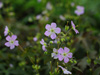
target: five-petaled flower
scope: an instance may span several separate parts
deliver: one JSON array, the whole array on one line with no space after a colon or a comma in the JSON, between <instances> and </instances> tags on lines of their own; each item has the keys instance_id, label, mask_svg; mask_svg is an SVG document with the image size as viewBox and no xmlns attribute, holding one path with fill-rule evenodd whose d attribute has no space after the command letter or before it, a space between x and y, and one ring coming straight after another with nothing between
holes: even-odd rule
<instances>
[{"instance_id":1,"label":"five-petaled flower","mask_svg":"<svg viewBox=\"0 0 100 75\"><path fill-rule=\"evenodd\" d=\"M58 55L58 50L55 48L53 48L53 53L50 55L55 58L53 59L57 59L59 54Z\"/></svg>"},{"instance_id":2,"label":"five-petaled flower","mask_svg":"<svg viewBox=\"0 0 100 75\"><path fill-rule=\"evenodd\" d=\"M77 6L77 10L76 8L75 13L76 14L79 16L83 14L84 14L84 7L82 6Z\"/></svg>"},{"instance_id":3,"label":"five-petaled flower","mask_svg":"<svg viewBox=\"0 0 100 75\"><path fill-rule=\"evenodd\" d=\"M5 27L4 36L6 36L9 32L9 30L7 26Z\"/></svg>"},{"instance_id":4,"label":"five-petaled flower","mask_svg":"<svg viewBox=\"0 0 100 75\"><path fill-rule=\"evenodd\" d=\"M6 38L7 41L9 41L4 44L8 47L10 47L10 49L14 49L16 45L17 47L19 44L17 40L16 41L17 37L16 35L9 36L9 34Z\"/></svg>"},{"instance_id":5,"label":"five-petaled flower","mask_svg":"<svg viewBox=\"0 0 100 75\"><path fill-rule=\"evenodd\" d=\"M72 53L68 52L70 51L69 48L65 47L64 46L64 50L63 48L59 48L58 52L59 54L58 58L60 62L61 61L64 59L64 61L66 64L69 60L69 58L72 58Z\"/></svg>"},{"instance_id":6,"label":"five-petaled flower","mask_svg":"<svg viewBox=\"0 0 100 75\"><path fill-rule=\"evenodd\" d=\"M73 74L71 72L59 65L59 66L63 71L64 74Z\"/></svg>"},{"instance_id":7,"label":"five-petaled flower","mask_svg":"<svg viewBox=\"0 0 100 75\"><path fill-rule=\"evenodd\" d=\"M76 34L80 33L79 32L75 27L75 25L72 20L71 23L72 27Z\"/></svg>"},{"instance_id":8,"label":"five-petaled flower","mask_svg":"<svg viewBox=\"0 0 100 75\"><path fill-rule=\"evenodd\" d=\"M51 25L47 24L45 27L47 31L46 30L44 34L47 36L50 36L52 38L50 39L55 39L56 37L56 32L58 35L61 31L62 30L58 27L56 27L56 23L51 23Z\"/></svg>"},{"instance_id":9,"label":"five-petaled flower","mask_svg":"<svg viewBox=\"0 0 100 75\"><path fill-rule=\"evenodd\" d=\"M45 52L46 51L48 50L44 47L47 47L47 45L45 41L44 40L43 38L40 42L42 44L42 48Z\"/></svg>"}]
</instances>

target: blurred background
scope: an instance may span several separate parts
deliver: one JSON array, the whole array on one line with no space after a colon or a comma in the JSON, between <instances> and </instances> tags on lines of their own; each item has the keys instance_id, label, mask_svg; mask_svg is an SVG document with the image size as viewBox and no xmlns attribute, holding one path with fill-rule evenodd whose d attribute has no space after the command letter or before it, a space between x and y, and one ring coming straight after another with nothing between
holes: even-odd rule
<instances>
[{"instance_id":1,"label":"blurred background","mask_svg":"<svg viewBox=\"0 0 100 75\"><path fill-rule=\"evenodd\" d=\"M100 0L0 0L0 75L45 75L49 75L50 67L50 62L52 59L49 53L46 56L41 48L40 41L43 38L48 39L44 37L45 27L46 24L50 24L53 22L57 23L58 28L59 26L64 32L65 25L71 26L70 22L71 20L74 21L75 25L77 25L77 29L79 30L79 34L75 35L74 31L72 31L69 38L71 38L72 39L68 41L70 42L65 42L69 48L73 50L73 56L77 62L77 63L68 67L69 69L72 73L72 75L100 75ZM25 52L23 52L18 48L17 47L13 50L11 50L4 45L6 41L4 35L4 30L5 26L8 26L11 31L18 36L19 44L24 48ZM81 6L84 7L84 12L82 15L78 16L75 12L75 11L77 8L77 6ZM33 40L34 37L37 37L38 40L36 41ZM37 70L36 66L35 68L36 64L39 69ZM54 64L53 68L57 67ZM33 61L30 61L28 57L31 57L29 58Z\"/></svg>"}]
</instances>

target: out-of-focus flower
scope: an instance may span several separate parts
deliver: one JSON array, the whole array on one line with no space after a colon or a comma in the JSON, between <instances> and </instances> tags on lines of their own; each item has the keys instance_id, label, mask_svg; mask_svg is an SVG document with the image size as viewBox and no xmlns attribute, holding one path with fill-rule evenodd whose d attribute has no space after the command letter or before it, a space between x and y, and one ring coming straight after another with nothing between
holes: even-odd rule
<instances>
[{"instance_id":1,"label":"out-of-focus flower","mask_svg":"<svg viewBox=\"0 0 100 75\"><path fill-rule=\"evenodd\" d=\"M10 67L13 68L13 64L9 64Z\"/></svg>"},{"instance_id":2,"label":"out-of-focus flower","mask_svg":"<svg viewBox=\"0 0 100 75\"><path fill-rule=\"evenodd\" d=\"M3 3L1 1L0 3L0 8L4 7L3 6Z\"/></svg>"},{"instance_id":3,"label":"out-of-focus flower","mask_svg":"<svg viewBox=\"0 0 100 75\"><path fill-rule=\"evenodd\" d=\"M36 0L39 2L41 2L41 0Z\"/></svg>"},{"instance_id":4,"label":"out-of-focus flower","mask_svg":"<svg viewBox=\"0 0 100 75\"><path fill-rule=\"evenodd\" d=\"M72 20L71 23L72 27L76 34L80 33L79 32L76 28L75 30L75 25Z\"/></svg>"},{"instance_id":5,"label":"out-of-focus flower","mask_svg":"<svg viewBox=\"0 0 100 75\"><path fill-rule=\"evenodd\" d=\"M77 10L76 8L75 13L76 14L79 16L83 14L84 14L84 7L82 6L77 6Z\"/></svg>"},{"instance_id":6,"label":"out-of-focus flower","mask_svg":"<svg viewBox=\"0 0 100 75\"><path fill-rule=\"evenodd\" d=\"M41 13L43 14L47 14L48 13L47 10L45 10Z\"/></svg>"},{"instance_id":7,"label":"out-of-focus flower","mask_svg":"<svg viewBox=\"0 0 100 75\"><path fill-rule=\"evenodd\" d=\"M61 39L57 38L59 39L56 39L52 42L54 43L58 44L56 43Z\"/></svg>"},{"instance_id":8,"label":"out-of-focus flower","mask_svg":"<svg viewBox=\"0 0 100 75\"><path fill-rule=\"evenodd\" d=\"M10 49L14 49L16 45L17 47L19 44L17 40L16 41L17 37L16 35L9 36L9 34L6 38L7 41L9 41L4 44L8 47L10 47Z\"/></svg>"},{"instance_id":9,"label":"out-of-focus flower","mask_svg":"<svg viewBox=\"0 0 100 75\"><path fill-rule=\"evenodd\" d=\"M46 51L48 50L45 48L47 45L45 41L44 40L43 38L40 42L42 44L42 48L45 52Z\"/></svg>"},{"instance_id":10,"label":"out-of-focus flower","mask_svg":"<svg viewBox=\"0 0 100 75\"><path fill-rule=\"evenodd\" d=\"M52 10L52 6L50 2L48 2L46 6L46 9L51 10Z\"/></svg>"},{"instance_id":11,"label":"out-of-focus flower","mask_svg":"<svg viewBox=\"0 0 100 75\"><path fill-rule=\"evenodd\" d=\"M7 26L6 25L4 32L4 36L6 36L9 32L9 30Z\"/></svg>"},{"instance_id":12,"label":"out-of-focus flower","mask_svg":"<svg viewBox=\"0 0 100 75\"><path fill-rule=\"evenodd\" d=\"M58 50L54 48L53 49L53 53L50 55L55 58L53 59L57 59L59 54L58 55Z\"/></svg>"},{"instance_id":13,"label":"out-of-focus flower","mask_svg":"<svg viewBox=\"0 0 100 75\"><path fill-rule=\"evenodd\" d=\"M55 39L56 37L56 32L58 35L61 31L62 30L58 27L56 27L56 23L51 23L51 25L47 24L45 27L47 31L46 30L44 34L47 36L50 36L52 38L50 39Z\"/></svg>"},{"instance_id":14,"label":"out-of-focus flower","mask_svg":"<svg viewBox=\"0 0 100 75\"><path fill-rule=\"evenodd\" d=\"M60 15L59 18L64 21L66 20L64 16Z\"/></svg>"},{"instance_id":15,"label":"out-of-focus flower","mask_svg":"<svg viewBox=\"0 0 100 75\"><path fill-rule=\"evenodd\" d=\"M36 19L39 20L42 18L42 15L40 14L36 16Z\"/></svg>"},{"instance_id":16,"label":"out-of-focus flower","mask_svg":"<svg viewBox=\"0 0 100 75\"><path fill-rule=\"evenodd\" d=\"M32 39L36 42L37 41L37 37L35 37Z\"/></svg>"},{"instance_id":17,"label":"out-of-focus flower","mask_svg":"<svg viewBox=\"0 0 100 75\"><path fill-rule=\"evenodd\" d=\"M58 58L61 62L64 58L64 62L67 63L69 60L69 58L72 58L72 53L68 52L70 51L69 48L65 47L64 46L64 50L63 48L59 48L58 52L59 54Z\"/></svg>"},{"instance_id":18,"label":"out-of-focus flower","mask_svg":"<svg viewBox=\"0 0 100 75\"><path fill-rule=\"evenodd\" d=\"M72 8L75 4L73 1L71 4Z\"/></svg>"},{"instance_id":19,"label":"out-of-focus flower","mask_svg":"<svg viewBox=\"0 0 100 75\"><path fill-rule=\"evenodd\" d=\"M71 72L59 65L59 66L63 71L64 74L73 74Z\"/></svg>"}]
</instances>

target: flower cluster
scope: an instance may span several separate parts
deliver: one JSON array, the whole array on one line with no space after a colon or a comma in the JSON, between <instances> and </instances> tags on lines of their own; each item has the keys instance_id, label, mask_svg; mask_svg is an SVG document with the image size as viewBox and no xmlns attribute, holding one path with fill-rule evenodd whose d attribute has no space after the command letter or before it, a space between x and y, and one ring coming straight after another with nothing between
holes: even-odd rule
<instances>
[{"instance_id":1,"label":"flower cluster","mask_svg":"<svg viewBox=\"0 0 100 75\"><path fill-rule=\"evenodd\" d=\"M16 35L8 35L10 32L7 26L5 27L4 36L7 36L6 39L8 42L5 43L5 46L10 47L10 49L14 49L15 48L15 46L19 46L18 40L16 40L17 39L17 36ZM8 35L8 36L7 35Z\"/></svg>"},{"instance_id":2,"label":"flower cluster","mask_svg":"<svg viewBox=\"0 0 100 75\"><path fill-rule=\"evenodd\" d=\"M72 58L72 53L68 52L70 51L69 48L65 47L64 46L64 50L63 48L59 48L58 50L54 48L53 50L52 57L54 57L54 59L57 59L58 57L59 61L65 60L64 61L66 64L69 60L69 58Z\"/></svg>"},{"instance_id":3,"label":"flower cluster","mask_svg":"<svg viewBox=\"0 0 100 75\"><path fill-rule=\"evenodd\" d=\"M54 43L55 44L59 44L56 42L59 42L63 36L60 35L60 34L64 33L60 31L62 30L58 27L57 27L56 23L52 22L50 26L50 24L46 24L45 28L46 30L44 34L46 36L51 38L50 42L49 42L50 44L49 43L48 45L51 46L49 45L51 44ZM58 59L60 61L64 61L64 63L68 63L69 61L69 59L71 59L73 54L71 53L69 48L67 47L62 48L62 47L57 48L59 49L53 48L53 52L51 53L51 57L55 58L53 59ZM39 42L43 45L42 46L43 51L47 51L46 47L49 47L47 46L47 43L43 40L45 39L43 39ZM63 70L64 74L71 74L71 72L61 66L58 66ZM72 28L75 32L77 35L79 32L75 27L75 23L74 25L73 21L71 21ZM60 37L58 37L58 33L59 35ZM66 35L65 33L64 36Z\"/></svg>"}]
</instances>

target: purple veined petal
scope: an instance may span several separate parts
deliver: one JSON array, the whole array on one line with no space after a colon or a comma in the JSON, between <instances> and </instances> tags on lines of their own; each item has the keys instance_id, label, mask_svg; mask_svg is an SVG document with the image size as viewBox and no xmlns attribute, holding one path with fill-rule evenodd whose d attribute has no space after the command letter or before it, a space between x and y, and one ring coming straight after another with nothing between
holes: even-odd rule
<instances>
[{"instance_id":1,"label":"purple veined petal","mask_svg":"<svg viewBox=\"0 0 100 75\"><path fill-rule=\"evenodd\" d=\"M65 64L66 62L67 64L69 60L66 56L64 59Z\"/></svg>"},{"instance_id":2,"label":"purple veined petal","mask_svg":"<svg viewBox=\"0 0 100 75\"><path fill-rule=\"evenodd\" d=\"M56 34L54 33L52 33L50 37L52 38L50 39L55 39L56 38Z\"/></svg>"},{"instance_id":3,"label":"purple veined petal","mask_svg":"<svg viewBox=\"0 0 100 75\"><path fill-rule=\"evenodd\" d=\"M68 53L67 56L68 58L72 58L72 53Z\"/></svg>"},{"instance_id":4,"label":"purple veined petal","mask_svg":"<svg viewBox=\"0 0 100 75\"><path fill-rule=\"evenodd\" d=\"M51 28L54 28L52 29L56 28L56 23L51 23Z\"/></svg>"},{"instance_id":5,"label":"purple veined petal","mask_svg":"<svg viewBox=\"0 0 100 75\"><path fill-rule=\"evenodd\" d=\"M41 39L40 43L43 45L44 43L44 39Z\"/></svg>"},{"instance_id":6,"label":"purple veined petal","mask_svg":"<svg viewBox=\"0 0 100 75\"><path fill-rule=\"evenodd\" d=\"M75 10L75 15L76 13L79 17L81 14L78 10Z\"/></svg>"},{"instance_id":7,"label":"purple veined petal","mask_svg":"<svg viewBox=\"0 0 100 75\"><path fill-rule=\"evenodd\" d=\"M51 27L48 23L45 27L48 31L52 28Z\"/></svg>"},{"instance_id":8,"label":"purple veined petal","mask_svg":"<svg viewBox=\"0 0 100 75\"><path fill-rule=\"evenodd\" d=\"M42 46L43 51L47 51L48 50L44 47L46 46Z\"/></svg>"},{"instance_id":9,"label":"purple veined petal","mask_svg":"<svg viewBox=\"0 0 100 75\"><path fill-rule=\"evenodd\" d=\"M8 35L6 38L7 41L10 41L11 39L12 38Z\"/></svg>"},{"instance_id":10,"label":"purple veined petal","mask_svg":"<svg viewBox=\"0 0 100 75\"><path fill-rule=\"evenodd\" d=\"M12 44L10 47L10 49L14 49L15 47L16 46Z\"/></svg>"},{"instance_id":11,"label":"purple veined petal","mask_svg":"<svg viewBox=\"0 0 100 75\"><path fill-rule=\"evenodd\" d=\"M64 48L64 52L67 53L69 52L69 48L65 47Z\"/></svg>"},{"instance_id":12,"label":"purple veined petal","mask_svg":"<svg viewBox=\"0 0 100 75\"><path fill-rule=\"evenodd\" d=\"M64 52L63 48L59 48L58 53L63 54Z\"/></svg>"},{"instance_id":13,"label":"purple veined petal","mask_svg":"<svg viewBox=\"0 0 100 75\"><path fill-rule=\"evenodd\" d=\"M14 41L14 45L17 46L19 45L18 41Z\"/></svg>"},{"instance_id":14,"label":"purple veined petal","mask_svg":"<svg viewBox=\"0 0 100 75\"><path fill-rule=\"evenodd\" d=\"M61 30L58 26L56 29L55 27L55 31L57 34L61 32Z\"/></svg>"},{"instance_id":15,"label":"purple veined petal","mask_svg":"<svg viewBox=\"0 0 100 75\"><path fill-rule=\"evenodd\" d=\"M12 35L11 40L15 41L17 38L17 36L16 35Z\"/></svg>"},{"instance_id":16,"label":"purple veined petal","mask_svg":"<svg viewBox=\"0 0 100 75\"><path fill-rule=\"evenodd\" d=\"M63 60L63 56L61 55L58 56L59 61L62 61Z\"/></svg>"},{"instance_id":17,"label":"purple veined petal","mask_svg":"<svg viewBox=\"0 0 100 75\"><path fill-rule=\"evenodd\" d=\"M7 43L6 41L5 46L10 47L11 44L8 42Z\"/></svg>"},{"instance_id":18,"label":"purple veined petal","mask_svg":"<svg viewBox=\"0 0 100 75\"><path fill-rule=\"evenodd\" d=\"M75 23L74 25L73 21L71 21L71 24L74 29L75 29Z\"/></svg>"},{"instance_id":19,"label":"purple veined petal","mask_svg":"<svg viewBox=\"0 0 100 75\"><path fill-rule=\"evenodd\" d=\"M57 52L56 48L53 48L53 52Z\"/></svg>"},{"instance_id":20,"label":"purple veined petal","mask_svg":"<svg viewBox=\"0 0 100 75\"><path fill-rule=\"evenodd\" d=\"M49 31L45 31L44 35L45 34L47 36L51 35L50 34L50 32Z\"/></svg>"},{"instance_id":21,"label":"purple veined petal","mask_svg":"<svg viewBox=\"0 0 100 75\"><path fill-rule=\"evenodd\" d=\"M76 29L74 30L77 35L78 33L80 32Z\"/></svg>"}]
</instances>

